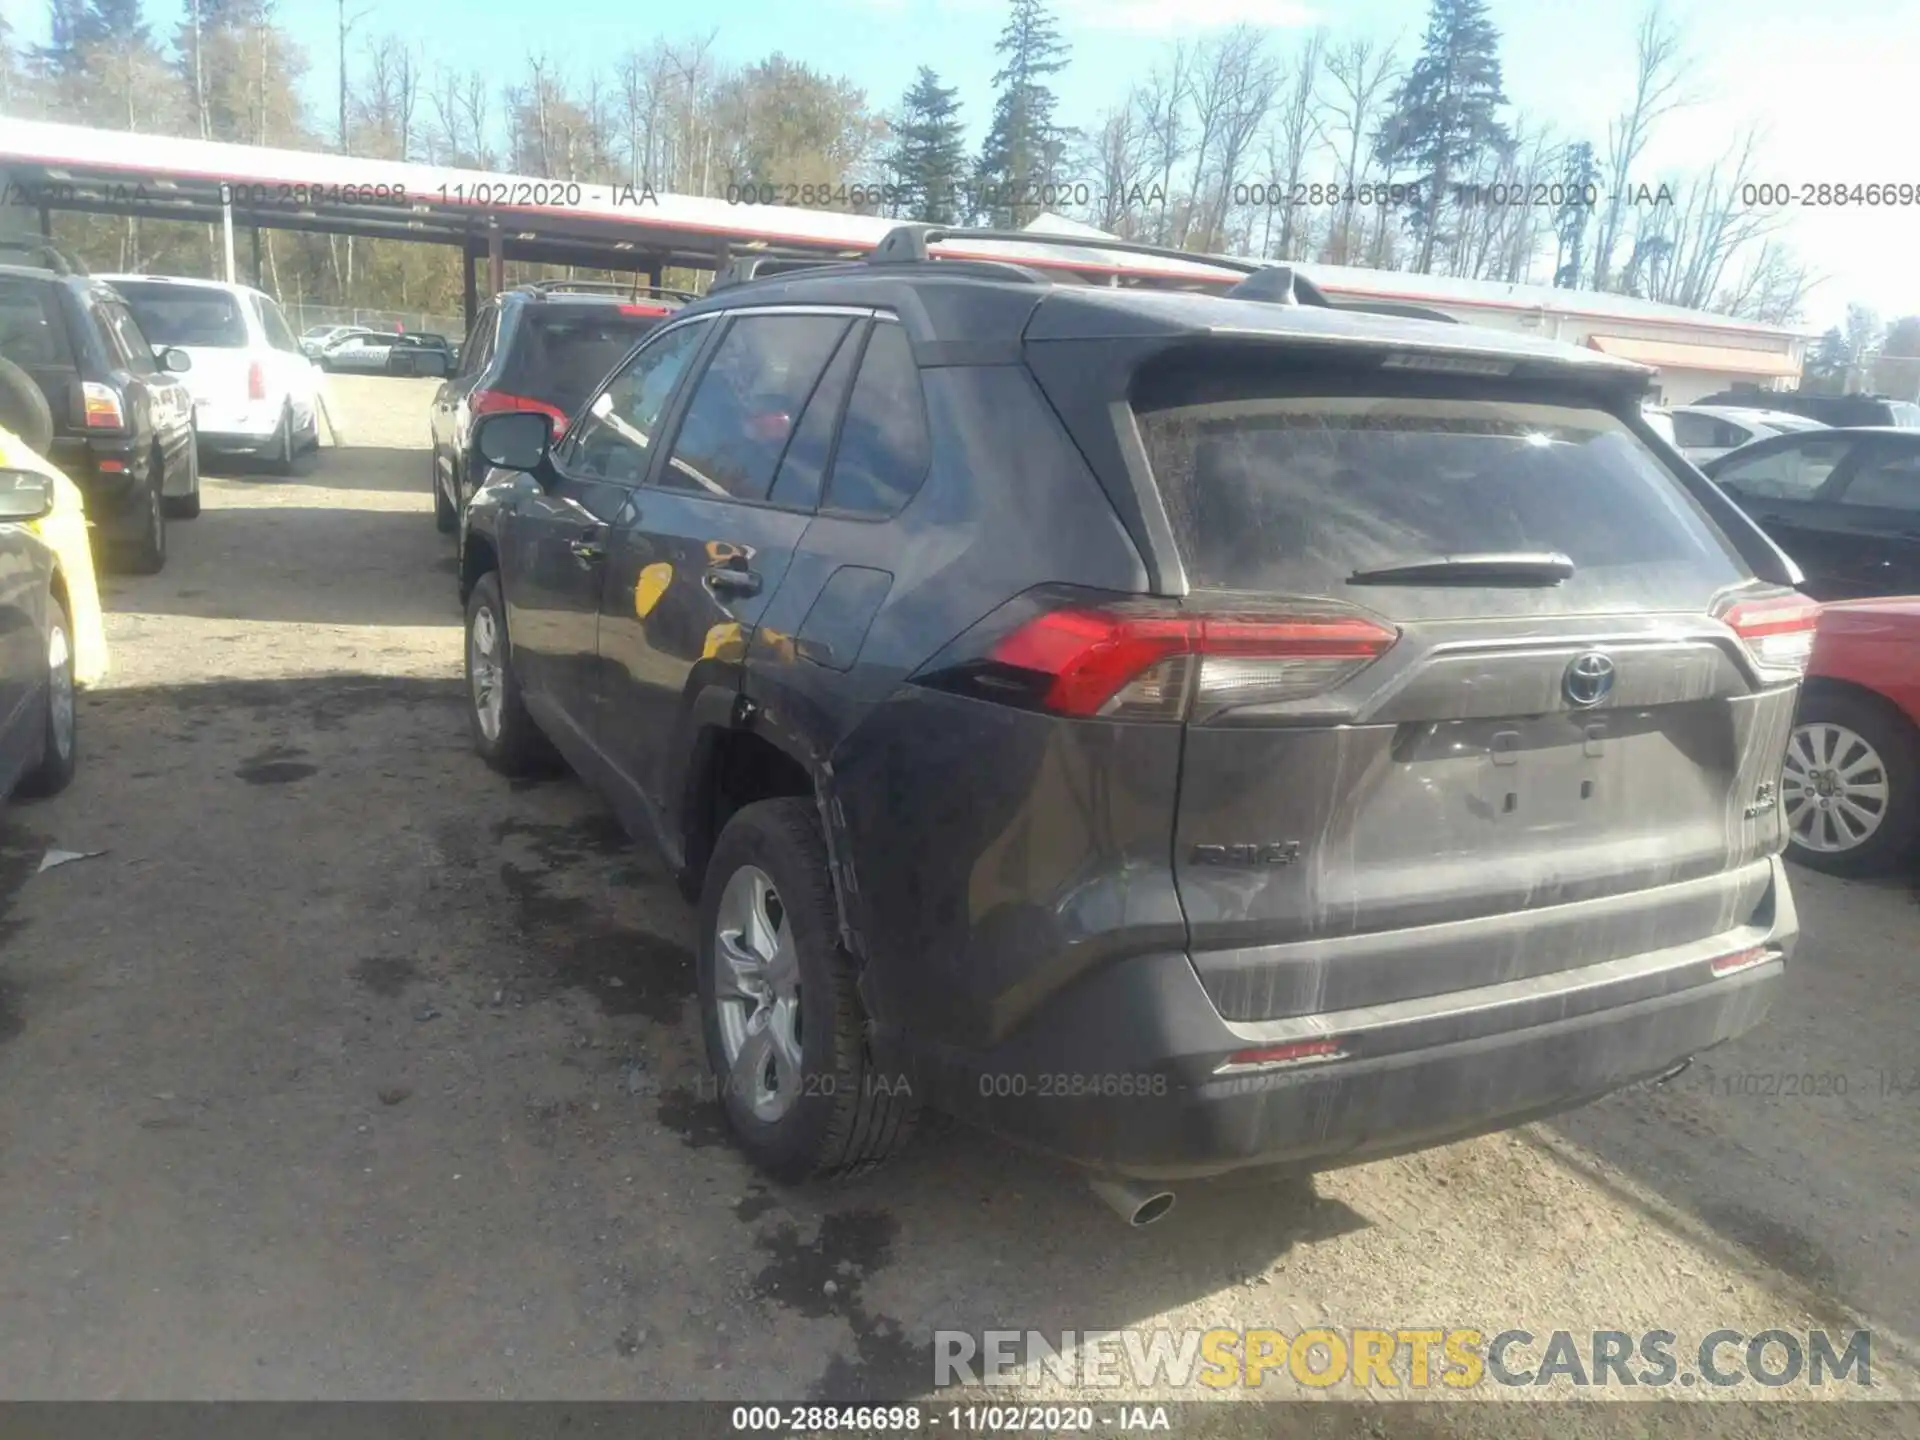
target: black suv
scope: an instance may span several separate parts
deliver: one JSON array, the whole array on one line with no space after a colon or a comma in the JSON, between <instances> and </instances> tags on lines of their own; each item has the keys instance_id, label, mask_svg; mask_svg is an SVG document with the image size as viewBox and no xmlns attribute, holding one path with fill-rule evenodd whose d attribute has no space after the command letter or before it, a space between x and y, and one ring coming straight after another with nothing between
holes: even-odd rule
<instances>
[{"instance_id":1,"label":"black suv","mask_svg":"<svg viewBox=\"0 0 1920 1440\"><path fill-rule=\"evenodd\" d=\"M459 353L458 366L435 396L432 411L432 477L437 525L445 533L456 532L463 508L476 483L471 442L474 421L487 414L524 410L547 416L556 437L606 374L659 322L693 296L677 291L599 281L560 280L525 284L497 295L482 309ZM405 363L397 342L388 364ZM391 373L431 373L424 369Z\"/></svg>"},{"instance_id":2,"label":"black suv","mask_svg":"<svg viewBox=\"0 0 1920 1440\"><path fill-rule=\"evenodd\" d=\"M201 508L191 395L176 375L190 368L190 357L172 348L154 352L122 297L55 246L37 238L0 238L0 421L67 474L84 491L89 519L108 545L108 556L135 573L156 573L166 562L166 517L192 518Z\"/></svg>"},{"instance_id":3,"label":"black suv","mask_svg":"<svg viewBox=\"0 0 1920 1440\"><path fill-rule=\"evenodd\" d=\"M709 1056L733 1129L758 1165L786 1179L861 1167L898 1145L923 1102L1082 1163L1134 1224L1165 1213L1169 1180L1251 1166L1325 1167L1501 1127L1667 1071L1762 1019L1798 931L1783 865L1779 778L1816 612L1778 548L1643 421L1645 369L1535 337L1338 309L1286 270L1221 261L1247 276L1224 296L1061 282L981 255L1032 235L897 229L868 259L724 285L668 320L616 370L557 442L541 416L488 416L475 443L499 474L474 495L463 567L473 742L498 770L537 764L549 744L608 796L629 830L656 838L699 900L698 994Z\"/></svg>"}]
</instances>

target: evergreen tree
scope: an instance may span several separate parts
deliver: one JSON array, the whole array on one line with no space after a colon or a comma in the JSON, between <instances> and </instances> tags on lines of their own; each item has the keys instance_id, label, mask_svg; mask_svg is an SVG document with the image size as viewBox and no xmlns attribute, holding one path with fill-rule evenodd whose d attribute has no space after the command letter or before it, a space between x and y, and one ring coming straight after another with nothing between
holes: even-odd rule
<instances>
[{"instance_id":1,"label":"evergreen tree","mask_svg":"<svg viewBox=\"0 0 1920 1440\"><path fill-rule=\"evenodd\" d=\"M895 142L885 161L899 195L895 210L906 217L944 226L959 221L967 163L956 87L942 87L933 68L920 66L914 83L902 99L899 116L889 125Z\"/></svg>"},{"instance_id":2,"label":"evergreen tree","mask_svg":"<svg viewBox=\"0 0 1920 1440\"><path fill-rule=\"evenodd\" d=\"M1556 264L1553 285L1562 288L1579 288L1587 260L1587 232L1595 210L1600 186L1600 173L1593 145L1587 141L1579 141L1568 148L1561 178L1566 198L1556 211L1554 225L1557 239Z\"/></svg>"},{"instance_id":3,"label":"evergreen tree","mask_svg":"<svg viewBox=\"0 0 1920 1440\"><path fill-rule=\"evenodd\" d=\"M1030 200L1035 187L1045 184L1064 147L1064 135L1054 121L1057 100L1045 80L1065 69L1069 53L1043 0L1012 0L1009 19L995 47L1004 62L992 81L998 88L993 117L976 170L982 207L993 225L1013 229L1026 223L1039 208Z\"/></svg>"},{"instance_id":4,"label":"evergreen tree","mask_svg":"<svg viewBox=\"0 0 1920 1440\"><path fill-rule=\"evenodd\" d=\"M1471 174L1488 153L1510 149L1511 137L1496 112L1507 103L1503 90L1497 32L1487 17L1484 0L1433 0L1422 51L1397 93L1377 139L1377 155L1392 171L1418 182L1421 202L1410 218L1422 244L1415 270L1430 273L1443 210L1456 177Z\"/></svg>"}]
</instances>

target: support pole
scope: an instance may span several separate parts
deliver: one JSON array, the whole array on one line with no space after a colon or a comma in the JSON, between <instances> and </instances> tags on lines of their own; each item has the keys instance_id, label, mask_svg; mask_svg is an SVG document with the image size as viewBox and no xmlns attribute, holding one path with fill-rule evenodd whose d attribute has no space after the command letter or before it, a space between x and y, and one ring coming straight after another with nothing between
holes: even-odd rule
<instances>
[{"instance_id":1,"label":"support pole","mask_svg":"<svg viewBox=\"0 0 1920 1440\"><path fill-rule=\"evenodd\" d=\"M496 222L490 226L488 234L488 251L490 295L498 294L505 288L504 274L503 236Z\"/></svg>"},{"instance_id":2,"label":"support pole","mask_svg":"<svg viewBox=\"0 0 1920 1440\"><path fill-rule=\"evenodd\" d=\"M463 335L471 335L477 314L478 304L476 277L476 252L470 237L462 240L463 298Z\"/></svg>"},{"instance_id":3,"label":"support pole","mask_svg":"<svg viewBox=\"0 0 1920 1440\"><path fill-rule=\"evenodd\" d=\"M253 284L256 289L265 290L264 278L262 271L262 247L260 227L256 224L251 229L251 263Z\"/></svg>"},{"instance_id":4,"label":"support pole","mask_svg":"<svg viewBox=\"0 0 1920 1440\"><path fill-rule=\"evenodd\" d=\"M225 281L230 284L236 283L236 266L232 208L230 194L223 185L222 221L223 229L224 271Z\"/></svg>"}]
</instances>

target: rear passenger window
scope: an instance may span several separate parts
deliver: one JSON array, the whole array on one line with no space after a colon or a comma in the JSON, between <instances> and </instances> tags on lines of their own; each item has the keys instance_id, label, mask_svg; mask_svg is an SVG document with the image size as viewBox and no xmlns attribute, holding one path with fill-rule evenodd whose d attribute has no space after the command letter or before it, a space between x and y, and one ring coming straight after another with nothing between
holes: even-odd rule
<instances>
[{"instance_id":1,"label":"rear passenger window","mask_svg":"<svg viewBox=\"0 0 1920 1440\"><path fill-rule=\"evenodd\" d=\"M1884 454L1863 466L1840 497L1841 504L1920 512L1920 450L1901 454Z\"/></svg>"},{"instance_id":2,"label":"rear passenger window","mask_svg":"<svg viewBox=\"0 0 1920 1440\"><path fill-rule=\"evenodd\" d=\"M907 338L898 323L875 324L850 398L823 509L886 517L898 511L918 489L929 467L931 449L928 422L917 368Z\"/></svg>"},{"instance_id":3,"label":"rear passenger window","mask_svg":"<svg viewBox=\"0 0 1920 1440\"><path fill-rule=\"evenodd\" d=\"M1716 480L1745 497L1784 500L1812 500L1847 454L1853 442L1845 439L1827 439L1787 446L1751 460L1728 465L1715 473Z\"/></svg>"},{"instance_id":4,"label":"rear passenger window","mask_svg":"<svg viewBox=\"0 0 1920 1440\"><path fill-rule=\"evenodd\" d=\"M811 510L819 503L825 467L830 456L843 405L861 353L860 332L852 331L844 338L813 393L781 463L769 498L770 502L790 509Z\"/></svg>"},{"instance_id":5,"label":"rear passenger window","mask_svg":"<svg viewBox=\"0 0 1920 1440\"><path fill-rule=\"evenodd\" d=\"M721 497L748 500L766 499L801 412L851 322L837 315L746 315L735 320L695 386L660 483Z\"/></svg>"}]
</instances>

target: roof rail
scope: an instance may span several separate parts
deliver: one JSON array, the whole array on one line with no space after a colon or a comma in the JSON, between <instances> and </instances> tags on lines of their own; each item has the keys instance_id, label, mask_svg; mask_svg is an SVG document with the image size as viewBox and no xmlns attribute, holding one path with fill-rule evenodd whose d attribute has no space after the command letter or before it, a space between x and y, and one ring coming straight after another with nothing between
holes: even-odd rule
<instances>
[{"instance_id":1,"label":"roof rail","mask_svg":"<svg viewBox=\"0 0 1920 1440\"><path fill-rule=\"evenodd\" d=\"M28 233L0 235L0 254L13 253L29 256L29 262L50 270L56 274L85 276L89 274L85 265L75 256L45 237Z\"/></svg>"},{"instance_id":2,"label":"roof rail","mask_svg":"<svg viewBox=\"0 0 1920 1440\"><path fill-rule=\"evenodd\" d=\"M800 271L842 267L864 263L860 258L802 257L754 254L735 258L710 284L709 293L757 279Z\"/></svg>"},{"instance_id":3,"label":"roof rail","mask_svg":"<svg viewBox=\"0 0 1920 1440\"><path fill-rule=\"evenodd\" d=\"M682 300L689 303L698 297L689 292L672 288L608 280L586 279L552 279L525 282L510 288L543 294L562 293L598 293L639 296L643 295Z\"/></svg>"},{"instance_id":4,"label":"roof rail","mask_svg":"<svg viewBox=\"0 0 1920 1440\"><path fill-rule=\"evenodd\" d=\"M950 241L963 242L973 240L1139 255L1249 274L1268 268L1260 262L1201 254L1172 247L1090 236L939 226L916 222L894 226L867 257L871 264L911 263L933 259L929 246ZM1007 257L1016 264L1018 257Z\"/></svg>"},{"instance_id":5,"label":"roof rail","mask_svg":"<svg viewBox=\"0 0 1920 1440\"><path fill-rule=\"evenodd\" d=\"M1451 324L1463 323L1455 316L1427 307L1397 302L1340 300L1329 302L1337 310L1388 315Z\"/></svg>"}]
</instances>

